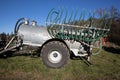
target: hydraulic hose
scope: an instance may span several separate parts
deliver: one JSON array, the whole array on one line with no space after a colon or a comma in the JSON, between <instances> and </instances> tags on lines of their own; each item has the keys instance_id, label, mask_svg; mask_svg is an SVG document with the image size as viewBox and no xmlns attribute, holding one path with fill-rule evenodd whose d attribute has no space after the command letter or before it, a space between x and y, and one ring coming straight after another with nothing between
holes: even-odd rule
<instances>
[{"instance_id":1,"label":"hydraulic hose","mask_svg":"<svg viewBox=\"0 0 120 80\"><path fill-rule=\"evenodd\" d=\"M16 23L15 25L14 32L16 35L19 29L20 25L24 24L28 24L29 22L27 18L20 18Z\"/></svg>"}]
</instances>

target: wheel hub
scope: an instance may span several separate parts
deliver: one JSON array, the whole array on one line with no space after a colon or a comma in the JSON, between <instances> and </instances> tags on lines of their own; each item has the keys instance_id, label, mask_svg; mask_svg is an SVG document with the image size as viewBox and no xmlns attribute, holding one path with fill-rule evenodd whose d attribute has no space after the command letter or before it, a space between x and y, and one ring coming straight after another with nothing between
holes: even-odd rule
<instances>
[{"instance_id":1,"label":"wheel hub","mask_svg":"<svg viewBox=\"0 0 120 80\"><path fill-rule=\"evenodd\" d=\"M59 54L55 53L52 55L56 58L58 55Z\"/></svg>"},{"instance_id":2,"label":"wheel hub","mask_svg":"<svg viewBox=\"0 0 120 80\"><path fill-rule=\"evenodd\" d=\"M49 53L48 58L50 62L54 63L58 63L62 60L62 56L60 52L56 51L53 51Z\"/></svg>"}]
</instances>

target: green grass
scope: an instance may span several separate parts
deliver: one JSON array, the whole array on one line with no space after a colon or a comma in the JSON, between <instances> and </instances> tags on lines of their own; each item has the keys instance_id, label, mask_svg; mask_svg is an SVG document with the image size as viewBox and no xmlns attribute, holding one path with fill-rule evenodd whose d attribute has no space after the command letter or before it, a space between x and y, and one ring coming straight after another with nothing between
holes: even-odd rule
<instances>
[{"instance_id":1,"label":"green grass","mask_svg":"<svg viewBox=\"0 0 120 80\"><path fill-rule=\"evenodd\" d=\"M63 67L59 69L51 69L44 66L41 60L41 58L33 58L29 56L20 56L10 57L6 59L0 59L0 80L120 80L120 54L116 54L104 51L103 49L102 52L102 53L98 55L94 56L91 57L91 62L94 64L90 66L88 66L81 60L69 60L67 64Z\"/></svg>"}]
</instances>

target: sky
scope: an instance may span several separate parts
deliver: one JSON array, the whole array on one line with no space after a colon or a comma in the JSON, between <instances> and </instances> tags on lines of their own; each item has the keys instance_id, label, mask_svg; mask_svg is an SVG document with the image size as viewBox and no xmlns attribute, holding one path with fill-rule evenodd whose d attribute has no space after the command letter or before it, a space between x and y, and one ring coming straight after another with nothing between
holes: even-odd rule
<instances>
[{"instance_id":1,"label":"sky","mask_svg":"<svg viewBox=\"0 0 120 80\"><path fill-rule=\"evenodd\" d=\"M14 31L14 27L16 23L16 22L18 19L23 17L28 18L31 20L33 20L37 21L38 25L44 25L45 27L45 21L47 16L49 12L52 8L58 8L59 6L62 7L67 7L68 9L68 11L72 9L74 9L78 8L80 10L85 9L87 11L103 8L111 8L109 7L113 6L118 9L120 9L120 0L0 0L0 33L4 32L7 33L12 33Z\"/></svg>"}]
</instances>

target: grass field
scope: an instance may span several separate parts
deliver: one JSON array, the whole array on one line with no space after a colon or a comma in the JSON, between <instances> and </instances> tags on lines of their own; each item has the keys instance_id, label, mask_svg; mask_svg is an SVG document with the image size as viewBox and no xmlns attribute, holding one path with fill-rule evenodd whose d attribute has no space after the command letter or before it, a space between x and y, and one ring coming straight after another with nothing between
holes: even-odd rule
<instances>
[{"instance_id":1,"label":"grass field","mask_svg":"<svg viewBox=\"0 0 120 80\"><path fill-rule=\"evenodd\" d=\"M120 80L120 55L119 53L115 53L107 52L103 50L102 49L102 53L98 55L94 56L91 57L91 63L92 61L93 65L89 66L85 64L82 60L78 59L72 60L70 59L67 64L63 67L59 69L51 69L44 66L41 60L39 57L35 58L28 56L19 56L9 57L5 59L1 58L0 59L0 80Z\"/></svg>"}]
</instances>

